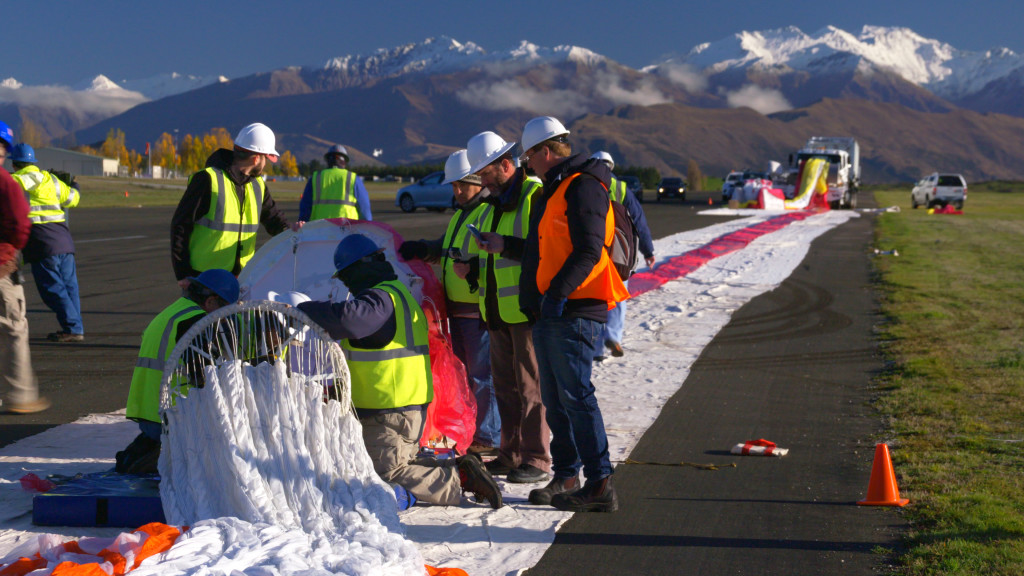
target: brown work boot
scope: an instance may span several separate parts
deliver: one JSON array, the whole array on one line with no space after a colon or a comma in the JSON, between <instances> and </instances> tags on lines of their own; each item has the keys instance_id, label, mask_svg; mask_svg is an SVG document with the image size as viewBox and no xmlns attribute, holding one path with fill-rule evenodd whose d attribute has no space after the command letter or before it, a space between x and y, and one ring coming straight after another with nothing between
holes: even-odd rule
<instances>
[{"instance_id":1,"label":"brown work boot","mask_svg":"<svg viewBox=\"0 0 1024 576\"><path fill-rule=\"evenodd\" d=\"M611 355L614 357L621 357L624 355L624 351L620 343L613 340L609 339L604 342L606 347L611 350Z\"/></svg>"},{"instance_id":2,"label":"brown work boot","mask_svg":"<svg viewBox=\"0 0 1024 576\"><path fill-rule=\"evenodd\" d=\"M47 410L51 405L50 401L44 397L40 397L33 401L22 403L7 402L3 407L5 411L13 414L29 414L41 412Z\"/></svg>"},{"instance_id":3,"label":"brown work boot","mask_svg":"<svg viewBox=\"0 0 1024 576\"><path fill-rule=\"evenodd\" d=\"M563 493L552 495L551 506L563 511L580 512L612 512L618 509L617 495L612 484L611 476L594 481L588 480L581 489L571 493Z\"/></svg>"},{"instance_id":4,"label":"brown work boot","mask_svg":"<svg viewBox=\"0 0 1024 576\"><path fill-rule=\"evenodd\" d=\"M471 456L465 456L457 459L457 464L462 490L472 492L476 497L478 501L488 500L492 508L497 509L502 506L502 497L500 489L497 484L476 458Z\"/></svg>"},{"instance_id":5,"label":"brown work boot","mask_svg":"<svg viewBox=\"0 0 1024 576\"><path fill-rule=\"evenodd\" d=\"M466 450L467 454L474 455L481 459L486 458L494 458L498 456L498 450L496 447L490 446L480 443L474 442Z\"/></svg>"},{"instance_id":6,"label":"brown work boot","mask_svg":"<svg viewBox=\"0 0 1024 576\"><path fill-rule=\"evenodd\" d=\"M49 341L62 343L73 342L80 342L84 341L84 334L77 334L66 332L54 332L47 335Z\"/></svg>"},{"instance_id":7,"label":"brown work boot","mask_svg":"<svg viewBox=\"0 0 1024 576\"><path fill-rule=\"evenodd\" d=\"M573 477L563 478L555 477L543 488L531 490L528 499L531 504L540 505L550 505L552 498L555 494L568 493L574 492L580 488L580 484L578 475Z\"/></svg>"}]
</instances>

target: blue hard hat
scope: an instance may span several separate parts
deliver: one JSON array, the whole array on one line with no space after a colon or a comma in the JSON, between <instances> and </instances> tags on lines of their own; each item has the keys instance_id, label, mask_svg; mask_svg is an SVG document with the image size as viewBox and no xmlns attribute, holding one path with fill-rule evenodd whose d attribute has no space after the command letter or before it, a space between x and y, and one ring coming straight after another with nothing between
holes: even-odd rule
<instances>
[{"instance_id":1,"label":"blue hard hat","mask_svg":"<svg viewBox=\"0 0 1024 576\"><path fill-rule=\"evenodd\" d=\"M14 144L14 135L12 129L4 122L0 121L0 141L6 144L6 146L9 150Z\"/></svg>"},{"instance_id":2,"label":"blue hard hat","mask_svg":"<svg viewBox=\"0 0 1024 576\"><path fill-rule=\"evenodd\" d=\"M10 156L11 162L30 163L36 163L36 158L33 147L25 143L19 143L11 148Z\"/></svg>"},{"instance_id":3,"label":"blue hard hat","mask_svg":"<svg viewBox=\"0 0 1024 576\"><path fill-rule=\"evenodd\" d=\"M335 251L334 258L335 267L337 271L343 270L354 263L381 250L372 240L360 234L352 234L340 241Z\"/></svg>"},{"instance_id":4,"label":"blue hard hat","mask_svg":"<svg viewBox=\"0 0 1024 576\"><path fill-rule=\"evenodd\" d=\"M190 277L189 280L197 283L207 288L229 303L234 303L238 301L240 291L238 282L234 275L228 271L223 269L209 269L194 277Z\"/></svg>"}]
</instances>

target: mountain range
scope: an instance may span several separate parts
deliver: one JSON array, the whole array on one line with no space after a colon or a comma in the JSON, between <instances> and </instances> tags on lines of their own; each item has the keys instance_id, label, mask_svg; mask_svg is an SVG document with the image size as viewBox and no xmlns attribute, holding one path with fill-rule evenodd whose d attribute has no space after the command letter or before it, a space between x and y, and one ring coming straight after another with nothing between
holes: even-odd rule
<instances>
[{"instance_id":1,"label":"mountain range","mask_svg":"<svg viewBox=\"0 0 1024 576\"><path fill-rule=\"evenodd\" d=\"M357 163L440 162L477 132L491 128L511 141L528 118L548 113L565 121L580 151L610 150L619 164L655 166L664 173L682 173L692 158L709 174L781 161L811 135L853 135L861 142L865 182L913 179L933 170L962 172L970 179L1024 179L1024 59L1007 48L969 53L906 29L867 26L856 35L831 26L809 35L794 27L736 34L636 70L578 46L541 47L524 41L510 50L490 52L475 44L444 37L360 55L330 58L320 66L296 66L233 79L166 74L147 80L113 82L101 76L80 87L27 87L10 78L0 83L0 118L29 118L57 142L100 142L112 127L124 130L129 146L138 149L164 132L201 133L220 125L232 132L252 121L265 121L279 136L279 149L289 149L302 161L319 157L328 144L339 142L349 147ZM375 149L384 151L378 160L364 152Z\"/></svg>"}]
</instances>

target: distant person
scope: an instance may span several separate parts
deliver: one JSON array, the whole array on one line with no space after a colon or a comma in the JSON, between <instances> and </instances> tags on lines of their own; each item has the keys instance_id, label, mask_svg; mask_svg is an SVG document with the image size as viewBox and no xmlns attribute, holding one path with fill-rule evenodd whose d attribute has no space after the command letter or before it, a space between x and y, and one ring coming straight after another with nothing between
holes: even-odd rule
<instances>
[{"instance_id":1,"label":"distant person","mask_svg":"<svg viewBox=\"0 0 1024 576\"><path fill-rule=\"evenodd\" d=\"M551 460L548 453L549 433L545 418L530 320L520 308L519 290L522 254L534 195L540 188L539 182L528 178L524 169L517 166L513 152L516 142L508 143L494 132L487 131L474 136L467 144L467 154L472 173L478 175L490 194L483 200L487 204L480 223L481 242L476 242L479 259L479 307L489 332L491 370L501 422L501 441L497 458L485 464L493 475L506 475L507 481L513 483L534 483L548 481Z\"/></svg>"},{"instance_id":2,"label":"distant person","mask_svg":"<svg viewBox=\"0 0 1024 576\"><path fill-rule=\"evenodd\" d=\"M655 262L652 236L642 206L633 194L629 194L625 181L618 179L612 175L608 189L611 199L624 205L633 223L639 237L639 248L649 268L653 268ZM609 311L603 337L604 346L610 350L612 356L619 357L625 355L622 346L624 327L624 319L626 311L626 301L616 303L615 307ZM614 168L614 160L610 153L603 151L599 151L590 157L606 164L610 172ZM599 360L604 359L603 352L595 358Z\"/></svg>"},{"instance_id":3,"label":"distant person","mask_svg":"<svg viewBox=\"0 0 1024 576\"><path fill-rule=\"evenodd\" d=\"M211 312L238 301L239 285L234 275L224 269L210 269L189 280L181 296L153 319L143 333L138 358L133 372L126 409L126 418L137 422L141 432L126 449L117 453L115 470L120 473L142 474L156 472L161 442L160 399L165 363L181 337L197 322Z\"/></svg>"},{"instance_id":4,"label":"distant person","mask_svg":"<svg viewBox=\"0 0 1024 576\"><path fill-rule=\"evenodd\" d=\"M307 182L300 201L298 227L308 221L335 218L357 219L371 221L372 215L367 191L362 178L348 169L349 156L345 147L341 145L333 145L324 156L327 168L313 173Z\"/></svg>"},{"instance_id":5,"label":"distant person","mask_svg":"<svg viewBox=\"0 0 1024 576\"><path fill-rule=\"evenodd\" d=\"M619 505L612 481L612 468L605 425L591 378L594 358L603 349L601 340L609 309L629 295L606 250L614 236L614 218L607 190L611 172L603 162L573 154L567 138L569 132L557 119L544 116L529 121L523 128L521 161L541 177L545 187L535 198L523 255L520 294L522 305L535 319L533 335L547 420L552 435L550 445L554 477L546 487L529 492L530 503L551 505L560 510L578 512L615 511ZM578 475L581 467L587 481L580 487Z\"/></svg>"},{"instance_id":6,"label":"distant person","mask_svg":"<svg viewBox=\"0 0 1024 576\"><path fill-rule=\"evenodd\" d=\"M37 288L43 302L56 314L61 330L48 334L48 340L56 342L79 342L84 340L84 327L81 313L74 244L64 210L79 205L80 193L73 178L69 185L51 173L38 168L34 151L30 145L22 143L12 147L11 160L16 171L12 176L24 190L30 205L29 219L33 223L30 238L23 252L24 261L30 264Z\"/></svg>"},{"instance_id":7,"label":"distant person","mask_svg":"<svg viewBox=\"0 0 1024 576\"><path fill-rule=\"evenodd\" d=\"M47 410L51 403L39 394L37 380L31 365L29 342L29 333L24 292L18 267L21 249L25 247L30 237L31 223L28 217L29 205L22 189L6 170L0 167L0 379L7 391L0 404L1 411L23 415ZM0 122L0 166L4 161L13 145L14 133L6 123Z\"/></svg>"},{"instance_id":8,"label":"distant person","mask_svg":"<svg viewBox=\"0 0 1024 576\"><path fill-rule=\"evenodd\" d=\"M339 243L334 254L335 276L348 287L350 298L342 302L305 302L295 306L325 329L331 337L340 340L350 370L352 402L360 419L365 446L377 473L385 482L398 484L422 502L447 506L459 505L463 490L472 492L495 508L501 508L502 498L498 486L475 456L463 456L452 461L418 460L420 438L424 431L427 408L433 397L427 321L422 308L399 278L380 247L366 236L351 233Z\"/></svg>"},{"instance_id":9,"label":"distant person","mask_svg":"<svg viewBox=\"0 0 1024 576\"><path fill-rule=\"evenodd\" d=\"M189 279L203 271L217 268L227 270L237 276L255 252L258 227L261 223L270 235L276 235L290 227L283 213L278 209L261 175L268 162L277 162L279 157L274 134L266 125L255 123L243 128L235 138L233 150L219 149L208 158L205 169L192 175L171 221L171 253L173 269L179 286L185 288Z\"/></svg>"},{"instance_id":10,"label":"distant person","mask_svg":"<svg viewBox=\"0 0 1024 576\"><path fill-rule=\"evenodd\" d=\"M458 207L443 236L435 240L405 241L398 249L404 260L422 260L440 264L453 350L466 369L468 384L476 398L477 411L475 436L465 452L483 457L497 457L500 444L500 419L491 376L490 353L490 341L486 324L481 318L478 279L479 273L479 261L466 224L471 223L478 226L487 205L482 202L487 193L482 186L479 176L471 174L466 150L459 150L448 157L445 166L445 184L451 183ZM471 283L466 280L467 275L475 280Z\"/></svg>"}]
</instances>

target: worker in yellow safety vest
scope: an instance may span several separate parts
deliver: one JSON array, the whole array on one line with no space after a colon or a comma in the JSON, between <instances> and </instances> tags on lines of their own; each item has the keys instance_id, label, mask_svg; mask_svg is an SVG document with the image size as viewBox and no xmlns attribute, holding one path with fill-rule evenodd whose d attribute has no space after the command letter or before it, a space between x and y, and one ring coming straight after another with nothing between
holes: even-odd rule
<instances>
[{"instance_id":1,"label":"worker in yellow safety vest","mask_svg":"<svg viewBox=\"0 0 1024 576\"><path fill-rule=\"evenodd\" d=\"M126 409L126 417L139 423L140 434L126 449L117 453L115 470L121 473L147 473L156 471L156 462L159 455L161 429L160 406L162 379L167 360L179 340L193 325L207 314L224 306L238 301L239 285L234 275L224 269L209 269L190 280L181 296L153 319L143 333L139 354L133 374Z\"/></svg>"},{"instance_id":2,"label":"worker in yellow safety vest","mask_svg":"<svg viewBox=\"0 0 1024 576\"><path fill-rule=\"evenodd\" d=\"M80 194L73 176L67 184L52 173L38 168L34 149L29 144L21 143L13 147L10 155L15 171L12 176L25 192L30 207L29 218L32 224L29 240L23 251L24 261L30 264L37 289L43 302L56 314L61 330L48 334L48 340L55 342L79 342L84 340L84 326L81 312L74 245L64 210L79 205Z\"/></svg>"},{"instance_id":3,"label":"worker in yellow safety vest","mask_svg":"<svg viewBox=\"0 0 1024 576\"><path fill-rule=\"evenodd\" d=\"M346 148L341 145L333 145L324 156L328 168L313 173L307 182L300 201L298 223L299 227L306 222L320 219L343 218L372 221L372 214L367 191L362 178L348 168L349 156Z\"/></svg>"},{"instance_id":4,"label":"worker in yellow safety vest","mask_svg":"<svg viewBox=\"0 0 1024 576\"><path fill-rule=\"evenodd\" d=\"M267 162L278 162L274 133L264 124L256 123L244 127L235 138L233 150L219 149L208 158L205 169L192 175L171 221L171 253L174 272L179 285L184 288L189 278L203 271L216 268L228 270L237 276L255 252L257 228L261 223L269 234L276 235L289 227L283 212L277 208L262 176Z\"/></svg>"},{"instance_id":5,"label":"worker in yellow safety vest","mask_svg":"<svg viewBox=\"0 0 1024 576\"><path fill-rule=\"evenodd\" d=\"M352 401L361 422L365 445L378 475L387 482L399 485L422 502L443 505L459 505L463 491L472 491L498 509L502 503L500 490L474 456L457 458L455 466L446 466L438 462L418 462L419 442L425 426L427 408L433 397L427 320L421 306L398 277L383 251L372 239L360 234L350 234L339 243L334 255L335 275L348 289L350 297L342 302L303 302L296 307L326 330L331 337L340 340L350 371Z\"/></svg>"},{"instance_id":6,"label":"worker in yellow safety vest","mask_svg":"<svg viewBox=\"0 0 1024 576\"><path fill-rule=\"evenodd\" d=\"M549 479L550 457L548 453L549 433L545 418L529 318L521 310L519 295L522 251L528 228L533 195L540 189L540 183L526 174L525 170L517 165L513 152L516 142L509 143L493 132L488 131L475 135L466 146L472 173L477 174L490 193L480 227L481 233L477 242L479 259L480 310L488 328L492 377L501 421L501 441L497 458L485 464L493 475L504 475L510 483L536 483Z\"/></svg>"}]
</instances>

